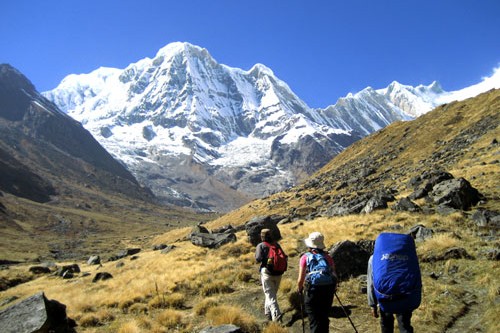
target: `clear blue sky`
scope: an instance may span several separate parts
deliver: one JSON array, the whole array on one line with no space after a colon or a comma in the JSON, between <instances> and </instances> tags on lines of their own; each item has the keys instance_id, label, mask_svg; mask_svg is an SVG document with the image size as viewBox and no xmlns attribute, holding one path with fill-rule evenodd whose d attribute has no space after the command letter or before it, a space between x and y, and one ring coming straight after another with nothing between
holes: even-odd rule
<instances>
[{"instance_id":1,"label":"clear blue sky","mask_svg":"<svg viewBox=\"0 0 500 333\"><path fill-rule=\"evenodd\" d=\"M366 87L383 88L395 80L408 85L429 84L435 80L439 81L445 90L452 91L477 83L500 65L500 0L221 0L86 0L3 0L0 4L0 63L9 63L26 75L41 92L52 89L68 74L87 73L102 66L122 68L145 57L153 57L160 48L173 41L185 41L206 48L217 62L248 70L256 63L261 63L271 68L278 77L288 83L292 90L311 107L325 107L351 92L357 92Z\"/></svg>"}]
</instances>

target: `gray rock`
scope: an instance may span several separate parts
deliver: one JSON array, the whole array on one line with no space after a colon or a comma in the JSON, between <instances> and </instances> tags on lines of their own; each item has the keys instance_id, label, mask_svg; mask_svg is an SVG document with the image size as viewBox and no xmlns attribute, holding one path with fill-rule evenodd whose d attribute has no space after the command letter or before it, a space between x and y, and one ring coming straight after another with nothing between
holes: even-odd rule
<instances>
[{"instance_id":1,"label":"gray rock","mask_svg":"<svg viewBox=\"0 0 500 333\"><path fill-rule=\"evenodd\" d=\"M463 178L458 178L444 181L434 186L432 190L429 194L429 196L436 205L444 205L456 209L467 210L478 203L483 197L475 188L473 188L467 180Z\"/></svg>"},{"instance_id":2,"label":"gray rock","mask_svg":"<svg viewBox=\"0 0 500 333\"><path fill-rule=\"evenodd\" d=\"M237 326L230 324L225 324L227 325L222 325L214 327L208 327L201 330L200 333L242 333L242 330Z\"/></svg>"},{"instance_id":3,"label":"gray rock","mask_svg":"<svg viewBox=\"0 0 500 333\"><path fill-rule=\"evenodd\" d=\"M190 238L193 245L210 248L217 248L221 246L230 242L235 242L237 239L235 234L229 233L216 234L198 233L193 233Z\"/></svg>"},{"instance_id":4,"label":"gray rock","mask_svg":"<svg viewBox=\"0 0 500 333\"><path fill-rule=\"evenodd\" d=\"M337 243L328 251L335 263L339 280L344 280L364 274L366 274L368 261L371 254L363 247L349 240L345 240Z\"/></svg>"},{"instance_id":5,"label":"gray rock","mask_svg":"<svg viewBox=\"0 0 500 333\"><path fill-rule=\"evenodd\" d=\"M254 246L258 245L261 241L260 233L262 229L270 229L273 239L277 240L281 240L281 234L279 229L276 225L285 217L278 215L271 215L269 216L258 216L253 218L245 224L245 229L247 233L250 243Z\"/></svg>"},{"instance_id":6,"label":"gray rock","mask_svg":"<svg viewBox=\"0 0 500 333\"><path fill-rule=\"evenodd\" d=\"M87 262L88 265L99 265L101 263L101 259L99 255L94 255L90 256L90 257Z\"/></svg>"},{"instance_id":7,"label":"gray rock","mask_svg":"<svg viewBox=\"0 0 500 333\"><path fill-rule=\"evenodd\" d=\"M73 329L76 325L74 321L66 317L66 306L54 300L47 300L43 293L44 292L40 292L20 302L0 311L0 332L5 333L41 333L56 332L64 333L77 332Z\"/></svg>"}]
</instances>

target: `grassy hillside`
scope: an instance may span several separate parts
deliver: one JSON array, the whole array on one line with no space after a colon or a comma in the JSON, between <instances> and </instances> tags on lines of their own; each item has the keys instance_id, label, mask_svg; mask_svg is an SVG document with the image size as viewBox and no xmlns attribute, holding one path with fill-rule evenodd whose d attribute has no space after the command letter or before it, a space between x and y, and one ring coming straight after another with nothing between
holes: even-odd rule
<instances>
[{"instance_id":1,"label":"grassy hillside","mask_svg":"<svg viewBox=\"0 0 500 333\"><path fill-rule=\"evenodd\" d=\"M300 312L292 306L299 255L305 250L302 240L313 230L325 234L327 248L339 241L373 239L382 231L407 231L413 226L421 224L434 230L433 238L417 243L417 252L421 261L424 287L422 305L414 313L413 321L416 332L499 332L500 294L500 264L489 255L500 251L496 229L478 227L470 218L472 211L456 212L451 214L395 212L389 208L370 213L333 217L322 216L319 212L325 206L381 188L391 188L397 198L407 196L411 191L407 184L410 179L428 170L439 168L466 179L487 198L472 210L484 208L500 212L500 146L496 142L500 137L500 91L496 90L463 102L445 105L411 122L396 123L351 146L301 186L251 203L206 224L211 229L229 224L234 226L241 225L256 215L278 214L292 217L289 223L279 225L283 239L280 244L290 256L290 268L284 275L279 293L279 302L284 314L285 327L266 325L262 314L263 298L253 248L247 240L245 231L236 232L237 241L212 250L194 246L186 238L192 229L188 226L175 228L151 238L145 238L143 250L135 257L121 259L122 266L114 262L103 262L102 266L90 266L82 261L77 261L83 271L69 281L52 275L44 275L0 292L0 305L16 297L20 299L42 290L49 299L55 299L67 305L68 315L79 323L78 332L197 332L206 326L231 323L241 326L245 332L302 332ZM339 284L338 295L359 332L378 332L378 321L372 318L358 277ZM335 298L331 319L331 332L352 332L351 326ZM20 263L0 272L0 279L6 281L27 276L29 267ZM463 248L471 258L426 261L455 247ZM114 212L108 217L130 221L139 217L130 206L126 214ZM161 243L176 246L166 254L150 250L150 246ZM96 272L110 272L114 279L92 283ZM148 217L149 221L155 220L160 214ZM370 168L369 174L360 172ZM138 225L131 224L131 232Z\"/></svg>"}]
</instances>

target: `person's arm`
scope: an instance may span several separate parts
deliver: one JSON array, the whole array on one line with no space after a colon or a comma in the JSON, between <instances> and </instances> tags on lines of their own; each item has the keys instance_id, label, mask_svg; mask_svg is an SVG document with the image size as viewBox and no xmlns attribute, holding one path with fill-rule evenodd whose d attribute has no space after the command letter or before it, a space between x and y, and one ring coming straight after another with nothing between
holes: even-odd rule
<instances>
[{"instance_id":1,"label":"person's arm","mask_svg":"<svg viewBox=\"0 0 500 333\"><path fill-rule=\"evenodd\" d=\"M370 306L372 314L373 317L378 318L377 303L377 301L374 293L373 282L373 272L372 265L373 257L372 255L369 259L368 263L367 274L367 291L368 305Z\"/></svg>"},{"instance_id":2,"label":"person's arm","mask_svg":"<svg viewBox=\"0 0 500 333\"><path fill-rule=\"evenodd\" d=\"M260 263L262 262L264 258L263 247L263 243L259 243L256 248L255 257L255 258L258 263Z\"/></svg>"},{"instance_id":3,"label":"person's arm","mask_svg":"<svg viewBox=\"0 0 500 333\"><path fill-rule=\"evenodd\" d=\"M300 260L299 263L299 271L297 281L297 289L299 293L303 293L302 292L304 288L305 277L306 275L305 255L303 255Z\"/></svg>"}]
</instances>

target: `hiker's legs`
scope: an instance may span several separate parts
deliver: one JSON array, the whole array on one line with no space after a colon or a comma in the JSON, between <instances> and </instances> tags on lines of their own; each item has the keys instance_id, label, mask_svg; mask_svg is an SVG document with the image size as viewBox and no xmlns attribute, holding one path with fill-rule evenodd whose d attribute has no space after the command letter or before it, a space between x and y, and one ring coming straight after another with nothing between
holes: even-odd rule
<instances>
[{"instance_id":1,"label":"hiker's legs","mask_svg":"<svg viewBox=\"0 0 500 333\"><path fill-rule=\"evenodd\" d=\"M261 280L264 293L265 297L264 310L265 315L270 316L274 322L281 318L281 312L277 300L277 294L281 280L281 276L276 276L270 275L266 273L265 268L261 272Z\"/></svg>"},{"instance_id":2,"label":"hiker's legs","mask_svg":"<svg viewBox=\"0 0 500 333\"><path fill-rule=\"evenodd\" d=\"M333 288L326 286L328 287L317 287L313 290L306 291L304 300L305 306L305 310L309 318L310 332L313 333L325 333L329 332L329 314L333 300L334 292Z\"/></svg>"},{"instance_id":3,"label":"hiker's legs","mask_svg":"<svg viewBox=\"0 0 500 333\"><path fill-rule=\"evenodd\" d=\"M402 333L413 333L414 331L412 325L411 327L411 323L412 311L401 314L397 314L396 317L398 322L399 332Z\"/></svg>"},{"instance_id":4,"label":"hiker's legs","mask_svg":"<svg viewBox=\"0 0 500 333\"><path fill-rule=\"evenodd\" d=\"M394 329L394 317L392 313L387 313L381 310L380 311L380 320L381 332L384 333L393 333Z\"/></svg>"}]
</instances>

